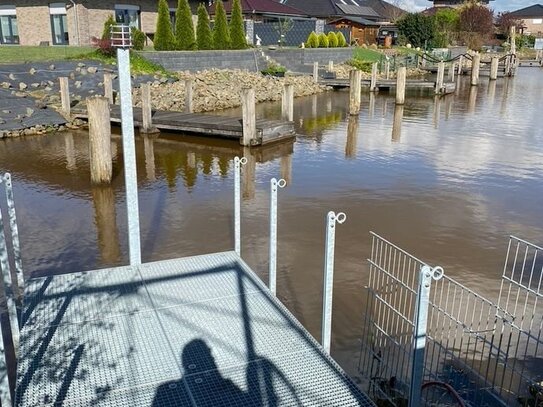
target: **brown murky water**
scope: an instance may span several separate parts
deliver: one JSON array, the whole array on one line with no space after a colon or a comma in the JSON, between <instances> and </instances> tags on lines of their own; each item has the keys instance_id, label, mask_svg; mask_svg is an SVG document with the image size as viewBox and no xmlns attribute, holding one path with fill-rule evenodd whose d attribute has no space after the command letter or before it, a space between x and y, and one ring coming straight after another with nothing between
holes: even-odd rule
<instances>
[{"instance_id":1,"label":"brown murky water","mask_svg":"<svg viewBox=\"0 0 543 407\"><path fill-rule=\"evenodd\" d=\"M349 219L337 229L332 355L352 374L356 369L369 244L369 230L375 231L429 263L442 265L448 273L491 299L496 298L509 233L541 244L543 240L543 118L543 70L520 69L518 76L470 89L464 78L457 94L440 99L409 93L405 107L395 109L393 95L384 93L374 96L363 94L363 108L358 119L346 116L348 93L336 92L296 100L295 119L299 135L297 141L249 151L232 142L209 141L201 138L162 134L158 139L137 139L143 259L149 261L233 249L233 156L245 155L249 161L243 183L242 256L265 280L267 276L268 208L269 178L283 176L290 184L279 195L279 228L278 295L311 333L320 339L321 303L325 213L330 210L344 211ZM0 140L0 172L9 171L13 176L26 274L38 275L93 269L127 262L127 241L120 137L115 137L115 178L111 187L92 188L89 181L88 142L85 132ZM280 104L259 105L260 116L279 117Z\"/></svg>"}]
</instances>

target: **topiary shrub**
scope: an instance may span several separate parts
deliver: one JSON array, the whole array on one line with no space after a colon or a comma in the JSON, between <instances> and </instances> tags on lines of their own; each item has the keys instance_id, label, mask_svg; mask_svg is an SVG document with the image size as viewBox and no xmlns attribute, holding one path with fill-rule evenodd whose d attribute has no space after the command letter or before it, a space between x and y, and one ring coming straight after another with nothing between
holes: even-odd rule
<instances>
[{"instance_id":1,"label":"topiary shrub","mask_svg":"<svg viewBox=\"0 0 543 407\"><path fill-rule=\"evenodd\" d=\"M233 0L231 16L230 25L230 31L231 49L246 49L247 45L244 27L241 5L239 0Z\"/></svg>"},{"instance_id":2,"label":"topiary shrub","mask_svg":"<svg viewBox=\"0 0 543 407\"><path fill-rule=\"evenodd\" d=\"M372 71L372 64L374 64L370 61L364 61L357 59L352 59L348 61L347 60L346 64L364 72L369 73Z\"/></svg>"},{"instance_id":3,"label":"topiary shrub","mask_svg":"<svg viewBox=\"0 0 543 407\"><path fill-rule=\"evenodd\" d=\"M168 4L166 0L159 0L158 7L158 13L157 24L154 39L154 46L155 50L160 51L175 50L175 38L172 31L169 8Z\"/></svg>"},{"instance_id":4,"label":"topiary shrub","mask_svg":"<svg viewBox=\"0 0 543 407\"><path fill-rule=\"evenodd\" d=\"M340 30L336 35L338 42L338 47L345 47L348 45L346 40L342 32Z\"/></svg>"},{"instance_id":5,"label":"topiary shrub","mask_svg":"<svg viewBox=\"0 0 543 407\"><path fill-rule=\"evenodd\" d=\"M176 37L176 48L180 50L196 50L196 42L191 10L187 0L179 0L176 12L175 37Z\"/></svg>"},{"instance_id":6,"label":"topiary shrub","mask_svg":"<svg viewBox=\"0 0 543 407\"><path fill-rule=\"evenodd\" d=\"M144 32L135 27L132 27L131 30L132 41L133 49L136 50L143 50L146 42L146 38L147 38Z\"/></svg>"},{"instance_id":7,"label":"topiary shrub","mask_svg":"<svg viewBox=\"0 0 543 407\"><path fill-rule=\"evenodd\" d=\"M230 35L226 15L222 1L219 0L215 2L215 18L213 30L213 41L214 49L221 50L230 49Z\"/></svg>"},{"instance_id":8,"label":"topiary shrub","mask_svg":"<svg viewBox=\"0 0 543 407\"><path fill-rule=\"evenodd\" d=\"M320 33L318 37L319 42L318 47L321 48L327 48L329 45L329 43L327 35L323 33Z\"/></svg>"},{"instance_id":9,"label":"topiary shrub","mask_svg":"<svg viewBox=\"0 0 543 407\"><path fill-rule=\"evenodd\" d=\"M313 30L309 35L306 43L306 47L311 48L318 48L319 44L319 38L315 32Z\"/></svg>"},{"instance_id":10,"label":"topiary shrub","mask_svg":"<svg viewBox=\"0 0 543 407\"><path fill-rule=\"evenodd\" d=\"M328 37L329 47L334 48L338 46L338 39L335 33L331 31L331 32L328 33Z\"/></svg>"},{"instance_id":11,"label":"topiary shrub","mask_svg":"<svg viewBox=\"0 0 543 407\"><path fill-rule=\"evenodd\" d=\"M213 39L212 32L210 27L209 16L206 8L204 4L200 3L198 7L197 37L197 46L199 50L209 50L213 49Z\"/></svg>"}]
</instances>

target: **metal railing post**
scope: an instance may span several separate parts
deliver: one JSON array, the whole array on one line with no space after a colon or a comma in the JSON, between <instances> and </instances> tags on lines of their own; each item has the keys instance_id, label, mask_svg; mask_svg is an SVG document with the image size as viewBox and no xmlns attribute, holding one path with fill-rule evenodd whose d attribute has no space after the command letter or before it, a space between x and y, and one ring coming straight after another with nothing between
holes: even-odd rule
<instances>
[{"instance_id":1,"label":"metal railing post","mask_svg":"<svg viewBox=\"0 0 543 407\"><path fill-rule=\"evenodd\" d=\"M21 254L19 236L16 214L13 192L11 176L9 173L4 173L3 179L5 186L6 196L8 211L10 230L11 234L13 255L17 280L18 292L16 293L18 302L22 304L22 299L24 288L24 278Z\"/></svg>"},{"instance_id":2,"label":"metal railing post","mask_svg":"<svg viewBox=\"0 0 543 407\"><path fill-rule=\"evenodd\" d=\"M141 251L138 196L135 144L132 99L132 91L130 71L130 49L131 44L130 31L129 27L122 26L112 27L112 38L113 46L117 47L117 59L121 108L123 155L125 175L126 200L128 224L129 253L130 265L141 265Z\"/></svg>"},{"instance_id":3,"label":"metal railing post","mask_svg":"<svg viewBox=\"0 0 543 407\"><path fill-rule=\"evenodd\" d=\"M234 159L234 224L235 248L235 252L241 257L241 185L241 165L247 164L247 158L244 157L240 158L236 156Z\"/></svg>"},{"instance_id":4,"label":"metal railing post","mask_svg":"<svg viewBox=\"0 0 543 407\"><path fill-rule=\"evenodd\" d=\"M276 178L272 178L270 182L270 231L269 254L269 288L273 295L276 296L276 284L277 276L276 278L277 258L277 196L278 188L284 188L287 182L283 179L277 180Z\"/></svg>"},{"instance_id":5,"label":"metal railing post","mask_svg":"<svg viewBox=\"0 0 543 407\"><path fill-rule=\"evenodd\" d=\"M414 323L413 350L413 354L409 400L408 406L417 406L421 405L421 391L423 382L424 370L424 363L429 303L431 283L432 279L439 280L444 276L443 268L439 267L432 268L426 265L421 267L419 274L418 293L416 300Z\"/></svg>"},{"instance_id":6,"label":"metal railing post","mask_svg":"<svg viewBox=\"0 0 543 407\"><path fill-rule=\"evenodd\" d=\"M322 326L322 345L326 353L330 354L331 342L332 310L333 288L334 259L335 245L335 229L336 223L342 224L346 221L346 216L344 212L337 213L330 211L327 215L325 253L324 279L323 290L323 303Z\"/></svg>"}]
</instances>

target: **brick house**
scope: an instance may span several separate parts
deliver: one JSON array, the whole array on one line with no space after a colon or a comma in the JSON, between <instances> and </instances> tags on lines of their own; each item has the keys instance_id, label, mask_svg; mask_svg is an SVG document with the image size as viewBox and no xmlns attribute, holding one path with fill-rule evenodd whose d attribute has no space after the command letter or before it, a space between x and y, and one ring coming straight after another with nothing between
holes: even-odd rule
<instances>
[{"instance_id":1,"label":"brick house","mask_svg":"<svg viewBox=\"0 0 543 407\"><path fill-rule=\"evenodd\" d=\"M137 27L150 36L155 32L157 16L157 0L68 0L64 1L30 0L2 0L0 6L0 46L8 44L33 45L90 45L92 37L101 37L104 21L113 14L118 22L132 25ZM169 0L171 14L173 20L177 0ZM191 7L197 8L198 0L190 0Z\"/></svg>"},{"instance_id":2,"label":"brick house","mask_svg":"<svg viewBox=\"0 0 543 407\"><path fill-rule=\"evenodd\" d=\"M530 34L535 36L541 38L543 37L543 5L539 4L536 4L531 6L511 12L510 15L523 21L523 25L522 30L524 34Z\"/></svg>"}]
</instances>

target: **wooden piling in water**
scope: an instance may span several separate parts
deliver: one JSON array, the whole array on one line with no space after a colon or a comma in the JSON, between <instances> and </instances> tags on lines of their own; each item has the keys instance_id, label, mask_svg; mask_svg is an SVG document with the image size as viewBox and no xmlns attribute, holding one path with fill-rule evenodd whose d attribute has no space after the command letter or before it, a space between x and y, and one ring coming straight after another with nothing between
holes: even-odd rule
<instances>
[{"instance_id":1,"label":"wooden piling in water","mask_svg":"<svg viewBox=\"0 0 543 407\"><path fill-rule=\"evenodd\" d=\"M293 115L294 93L294 86L291 84L285 84L283 89L282 100L282 116L283 120L293 121Z\"/></svg>"},{"instance_id":2,"label":"wooden piling in water","mask_svg":"<svg viewBox=\"0 0 543 407\"><path fill-rule=\"evenodd\" d=\"M445 65L446 64L442 61L441 60L438 64L437 77L436 76L435 90L435 94L440 94L442 91L444 79Z\"/></svg>"},{"instance_id":3,"label":"wooden piling in water","mask_svg":"<svg viewBox=\"0 0 543 407\"><path fill-rule=\"evenodd\" d=\"M463 59L464 59L463 55L460 55L458 61L458 72L457 72L459 76L462 75L463 75Z\"/></svg>"},{"instance_id":4,"label":"wooden piling in water","mask_svg":"<svg viewBox=\"0 0 543 407\"><path fill-rule=\"evenodd\" d=\"M454 62L452 62L452 63L449 67L448 73L449 79L450 82L454 82L455 78L456 67L456 63Z\"/></svg>"},{"instance_id":5,"label":"wooden piling in water","mask_svg":"<svg viewBox=\"0 0 543 407\"><path fill-rule=\"evenodd\" d=\"M491 58L490 75L490 80L496 80L498 76L498 73L499 61L498 57L493 57Z\"/></svg>"},{"instance_id":6,"label":"wooden piling in water","mask_svg":"<svg viewBox=\"0 0 543 407\"><path fill-rule=\"evenodd\" d=\"M396 104L401 105L405 104L405 95L406 81L407 71L406 67L401 67L397 70L396 93Z\"/></svg>"},{"instance_id":7,"label":"wooden piling in water","mask_svg":"<svg viewBox=\"0 0 543 407\"><path fill-rule=\"evenodd\" d=\"M481 55L478 53L474 55L473 56L472 62L471 77L471 85L476 87L479 83L480 63L481 59Z\"/></svg>"},{"instance_id":8,"label":"wooden piling in water","mask_svg":"<svg viewBox=\"0 0 543 407\"><path fill-rule=\"evenodd\" d=\"M60 87L61 105L62 110L66 115L70 115L71 111L71 106L68 77L60 77L59 80Z\"/></svg>"},{"instance_id":9,"label":"wooden piling in water","mask_svg":"<svg viewBox=\"0 0 543 407\"><path fill-rule=\"evenodd\" d=\"M103 184L110 183L112 178L111 138L110 114L108 98L102 97L93 97L87 99L87 103L89 130L89 154L91 182L94 184Z\"/></svg>"},{"instance_id":10,"label":"wooden piling in water","mask_svg":"<svg viewBox=\"0 0 543 407\"><path fill-rule=\"evenodd\" d=\"M330 60L328 63L328 71L331 72L332 72L334 68L334 64L333 60Z\"/></svg>"},{"instance_id":11,"label":"wooden piling in water","mask_svg":"<svg viewBox=\"0 0 543 407\"><path fill-rule=\"evenodd\" d=\"M314 62L313 67L313 79L315 83L318 82L318 74L319 64L318 62Z\"/></svg>"},{"instance_id":12,"label":"wooden piling in water","mask_svg":"<svg viewBox=\"0 0 543 407\"><path fill-rule=\"evenodd\" d=\"M103 84L104 90L104 95L108 100L110 104L114 104L113 89L113 76L111 73L107 72L105 73L104 74Z\"/></svg>"},{"instance_id":13,"label":"wooden piling in water","mask_svg":"<svg viewBox=\"0 0 543 407\"><path fill-rule=\"evenodd\" d=\"M358 115L360 111L361 95L361 71L357 70L351 70L349 74L350 82L349 108L349 115Z\"/></svg>"},{"instance_id":14,"label":"wooden piling in water","mask_svg":"<svg viewBox=\"0 0 543 407\"><path fill-rule=\"evenodd\" d=\"M160 132L157 128L153 126L152 121L152 113L151 92L151 88L149 83L145 83L141 85L142 112L142 126L140 130L141 132L147 134Z\"/></svg>"},{"instance_id":15,"label":"wooden piling in water","mask_svg":"<svg viewBox=\"0 0 543 407\"><path fill-rule=\"evenodd\" d=\"M243 146L250 146L253 139L256 139L256 115L255 96L255 92L253 88L244 88L241 93L242 109L242 114L243 136L240 140Z\"/></svg>"},{"instance_id":16,"label":"wooden piling in water","mask_svg":"<svg viewBox=\"0 0 543 407\"><path fill-rule=\"evenodd\" d=\"M378 62L374 62L372 65L371 79L370 86L370 91L373 92L378 91L377 84Z\"/></svg>"},{"instance_id":17,"label":"wooden piling in water","mask_svg":"<svg viewBox=\"0 0 543 407\"><path fill-rule=\"evenodd\" d=\"M185 81L185 112L188 113L193 113L193 81L194 80L188 79L186 80Z\"/></svg>"},{"instance_id":18,"label":"wooden piling in water","mask_svg":"<svg viewBox=\"0 0 543 407\"><path fill-rule=\"evenodd\" d=\"M387 60L385 63L385 77L388 81L390 78L390 61Z\"/></svg>"}]
</instances>

